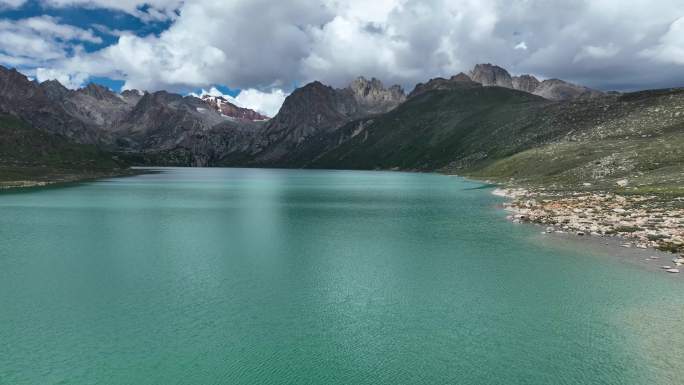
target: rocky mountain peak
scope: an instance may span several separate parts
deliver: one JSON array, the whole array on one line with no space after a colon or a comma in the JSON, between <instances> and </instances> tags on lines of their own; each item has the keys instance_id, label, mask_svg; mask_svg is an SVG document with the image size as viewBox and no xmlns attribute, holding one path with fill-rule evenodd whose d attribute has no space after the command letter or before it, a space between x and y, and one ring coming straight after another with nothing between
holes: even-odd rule
<instances>
[{"instance_id":1,"label":"rocky mountain peak","mask_svg":"<svg viewBox=\"0 0 684 385\"><path fill-rule=\"evenodd\" d=\"M439 77L431 79L426 83L421 83L417 84L413 91L407 96L409 98L415 97L429 91L438 90L449 90L473 88L483 86L479 83L475 82L467 75L462 72L447 79Z\"/></svg>"},{"instance_id":2,"label":"rocky mountain peak","mask_svg":"<svg viewBox=\"0 0 684 385\"><path fill-rule=\"evenodd\" d=\"M15 69L9 69L0 65L0 97L6 97L12 99L23 99L31 97L38 93L43 94L42 90L33 82L32 82L24 75L19 72Z\"/></svg>"},{"instance_id":3,"label":"rocky mountain peak","mask_svg":"<svg viewBox=\"0 0 684 385\"><path fill-rule=\"evenodd\" d=\"M125 90L120 94L122 99L129 105L133 105L137 104L140 100L146 93L142 91L133 89L135 90Z\"/></svg>"},{"instance_id":4,"label":"rocky mountain peak","mask_svg":"<svg viewBox=\"0 0 684 385\"><path fill-rule=\"evenodd\" d=\"M369 80L363 77L359 77L351 82L349 87L338 89L328 86L318 81L311 82L293 92L285 100L278 114L267 123L264 136L257 144L257 161L267 161L285 156L310 137L317 134L331 132L351 120L377 114L388 112L403 102L406 98L403 90L399 85L386 88L380 80L373 78Z\"/></svg>"},{"instance_id":5,"label":"rocky mountain peak","mask_svg":"<svg viewBox=\"0 0 684 385\"><path fill-rule=\"evenodd\" d=\"M488 63L484 64L477 64L471 72L470 70L470 78L474 81L480 83L484 86L497 86L509 88L513 88L511 75L504 68Z\"/></svg>"},{"instance_id":6,"label":"rocky mountain peak","mask_svg":"<svg viewBox=\"0 0 684 385\"><path fill-rule=\"evenodd\" d=\"M29 79L15 69L10 69L0 66L0 112L17 116L40 130L60 135L71 140L83 143L95 143L102 134L89 128L90 122L81 120L68 113L60 100L54 101L52 97L58 98L55 94L49 95L48 92L65 93L56 82L50 82L43 86ZM68 95L72 94L67 89Z\"/></svg>"},{"instance_id":7,"label":"rocky mountain peak","mask_svg":"<svg viewBox=\"0 0 684 385\"><path fill-rule=\"evenodd\" d=\"M525 74L513 77L504 68L491 64L488 63L484 64L477 64L470 73L472 80L486 86L497 86L514 89L534 94L545 98L551 100L557 101L599 97L605 95L605 93L582 86L577 85L558 79L549 79L540 82L535 76Z\"/></svg>"},{"instance_id":8,"label":"rocky mountain peak","mask_svg":"<svg viewBox=\"0 0 684 385\"><path fill-rule=\"evenodd\" d=\"M367 95L375 90L384 90L384 86L381 81L374 77L369 80L362 76L359 76L350 83L349 88L359 95Z\"/></svg>"},{"instance_id":9,"label":"rocky mountain peak","mask_svg":"<svg viewBox=\"0 0 684 385\"><path fill-rule=\"evenodd\" d=\"M512 88L530 93L534 93L538 86L539 86L540 82L537 78L531 75L521 75L519 76L514 76L512 79Z\"/></svg>"},{"instance_id":10,"label":"rocky mountain peak","mask_svg":"<svg viewBox=\"0 0 684 385\"><path fill-rule=\"evenodd\" d=\"M547 99L559 101L563 100L582 99L594 98L604 96L604 92L599 91L582 86L574 84L558 79L548 79L541 82L534 91L533 93Z\"/></svg>"},{"instance_id":11,"label":"rocky mountain peak","mask_svg":"<svg viewBox=\"0 0 684 385\"><path fill-rule=\"evenodd\" d=\"M206 104L224 116L229 118L246 121L262 121L270 118L251 109L240 107L230 102L225 97L219 96L203 95L201 98Z\"/></svg>"},{"instance_id":12,"label":"rocky mountain peak","mask_svg":"<svg viewBox=\"0 0 684 385\"><path fill-rule=\"evenodd\" d=\"M453 82L472 82L472 80L469 76L462 72L461 72L456 75L452 76L449 80Z\"/></svg>"},{"instance_id":13,"label":"rocky mountain peak","mask_svg":"<svg viewBox=\"0 0 684 385\"><path fill-rule=\"evenodd\" d=\"M340 109L347 110L340 103L338 92L332 87L325 85L318 81L313 81L296 90L286 98L278 114L271 121L271 126L278 122L285 123L290 123L301 122L302 125L309 125L326 124L326 121L335 122L341 119L343 114L339 111Z\"/></svg>"},{"instance_id":14,"label":"rocky mountain peak","mask_svg":"<svg viewBox=\"0 0 684 385\"><path fill-rule=\"evenodd\" d=\"M359 103L360 107L370 113L374 113L385 112L397 106L406 99L405 93L401 87L397 85L387 88L383 84L380 80L373 78L369 80L361 76L351 82L348 88L352 93L357 102Z\"/></svg>"},{"instance_id":15,"label":"rocky mountain peak","mask_svg":"<svg viewBox=\"0 0 684 385\"><path fill-rule=\"evenodd\" d=\"M58 101L62 100L69 94L69 90L65 87L57 80L47 80L39 84L41 89L42 88L48 98L53 101Z\"/></svg>"},{"instance_id":16,"label":"rocky mountain peak","mask_svg":"<svg viewBox=\"0 0 684 385\"><path fill-rule=\"evenodd\" d=\"M94 83L90 83L85 87L76 91L92 97L98 100L105 100L118 99L115 93L109 89L103 86Z\"/></svg>"}]
</instances>

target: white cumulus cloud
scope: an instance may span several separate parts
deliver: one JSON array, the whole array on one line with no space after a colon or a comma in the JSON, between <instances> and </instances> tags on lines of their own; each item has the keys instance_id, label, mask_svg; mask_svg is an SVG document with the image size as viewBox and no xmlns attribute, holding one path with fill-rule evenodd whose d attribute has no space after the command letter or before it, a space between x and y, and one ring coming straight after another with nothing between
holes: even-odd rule
<instances>
[{"instance_id":1,"label":"white cumulus cloud","mask_svg":"<svg viewBox=\"0 0 684 385\"><path fill-rule=\"evenodd\" d=\"M62 24L59 19L48 16L38 16L19 20L0 19L0 58L5 58L2 62L11 65L37 67L50 63L60 67L60 63L54 63L60 60L66 60L72 52L80 50L79 44L84 42L101 43L101 39L90 30L77 27L70 25Z\"/></svg>"},{"instance_id":2,"label":"white cumulus cloud","mask_svg":"<svg viewBox=\"0 0 684 385\"><path fill-rule=\"evenodd\" d=\"M191 93L191 95L199 97L206 95L224 98L230 102L240 107L248 108L270 117L275 116L278 112L288 94L281 89L272 89L266 93L256 89L249 89L241 90L235 97L223 93L215 87L212 87L208 90L202 90L199 94Z\"/></svg>"},{"instance_id":3,"label":"white cumulus cloud","mask_svg":"<svg viewBox=\"0 0 684 385\"><path fill-rule=\"evenodd\" d=\"M54 69L40 68L36 68L35 78L40 82L51 80L56 80L58 81L67 88L71 89L75 89L80 88L87 79L89 74L81 73L69 73Z\"/></svg>"},{"instance_id":4,"label":"white cumulus cloud","mask_svg":"<svg viewBox=\"0 0 684 385\"><path fill-rule=\"evenodd\" d=\"M516 50L526 50L528 49L527 45L525 41L521 41L521 42L515 45L514 48Z\"/></svg>"},{"instance_id":5,"label":"white cumulus cloud","mask_svg":"<svg viewBox=\"0 0 684 385\"><path fill-rule=\"evenodd\" d=\"M265 115L271 117L275 116L278 112L288 94L280 89L273 89L268 92L264 92L254 89L247 89L241 91L234 99L235 104L242 107L252 109Z\"/></svg>"},{"instance_id":6,"label":"white cumulus cloud","mask_svg":"<svg viewBox=\"0 0 684 385\"><path fill-rule=\"evenodd\" d=\"M133 0L41 0L49 7L99 7L117 10L144 18L165 18L172 23L165 32L143 36L124 31L105 32L119 37L116 43L94 52L79 51L77 42L71 42L67 56L62 46L14 35L6 44L18 49L0 51L0 60L20 62L28 67L31 57L41 61L39 51L51 59L48 67L43 59L36 67L51 68L66 73L106 76L125 81L125 88L180 91L222 85L269 94L275 89L290 91L292 87L316 79L340 88L357 76L377 77L387 84L399 84L410 90L416 83L437 76L449 76L481 62L497 63L515 74L532 73L542 77L556 77L604 89L623 89L656 87L681 82L684 4L681 0L599 0L570 2L559 0L309 0L270 1L266 0L139 1Z\"/></svg>"}]
</instances>

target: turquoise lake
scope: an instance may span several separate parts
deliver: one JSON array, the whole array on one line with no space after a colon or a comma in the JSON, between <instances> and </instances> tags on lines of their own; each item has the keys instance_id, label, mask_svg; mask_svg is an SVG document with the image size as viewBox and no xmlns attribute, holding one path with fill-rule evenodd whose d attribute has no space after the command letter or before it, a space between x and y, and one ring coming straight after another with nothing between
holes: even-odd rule
<instances>
[{"instance_id":1,"label":"turquoise lake","mask_svg":"<svg viewBox=\"0 0 684 385\"><path fill-rule=\"evenodd\" d=\"M509 223L491 190L460 178L428 174L381 172L171 168L152 174L85 183L72 186L0 193L0 384L267 384L684 384L684 282L575 243L555 243L540 236L538 227Z\"/></svg>"}]
</instances>

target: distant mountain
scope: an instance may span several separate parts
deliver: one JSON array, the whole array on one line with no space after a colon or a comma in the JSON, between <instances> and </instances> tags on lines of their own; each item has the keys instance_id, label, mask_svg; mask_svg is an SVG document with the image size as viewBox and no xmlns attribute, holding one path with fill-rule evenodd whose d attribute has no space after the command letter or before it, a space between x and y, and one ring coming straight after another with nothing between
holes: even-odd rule
<instances>
[{"instance_id":1,"label":"distant mountain","mask_svg":"<svg viewBox=\"0 0 684 385\"><path fill-rule=\"evenodd\" d=\"M88 123L94 125L103 130L110 132L115 130L118 125L135 106L135 101L130 99L126 99L119 94L113 92L107 88L90 82L86 87L73 91L69 91L62 96L61 100L57 101L71 116ZM42 88L47 82L41 84Z\"/></svg>"},{"instance_id":2,"label":"distant mountain","mask_svg":"<svg viewBox=\"0 0 684 385\"><path fill-rule=\"evenodd\" d=\"M76 143L61 135L35 128L15 116L0 114L0 188L9 187L39 185L45 183L64 182L129 173L126 169L128 165L113 155L102 150L91 144L82 144Z\"/></svg>"},{"instance_id":3,"label":"distant mountain","mask_svg":"<svg viewBox=\"0 0 684 385\"><path fill-rule=\"evenodd\" d=\"M316 81L299 88L287 97L278 114L266 123L262 134L255 141L253 163L272 163L286 158L289 153L306 141L310 137L317 134L333 131L345 123L365 116L384 113L398 107L406 98L403 90L398 85L387 88L377 79L368 80L360 76L346 88L336 89Z\"/></svg>"},{"instance_id":4,"label":"distant mountain","mask_svg":"<svg viewBox=\"0 0 684 385\"><path fill-rule=\"evenodd\" d=\"M107 135L97 130L93 130L91 124L72 116L60 103L56 103L53 99L63 92L60 88L53 84L46 91L36 83L31 81L14 69L10 70L0 66L0 113L18 117L27 122L34 127L50 133L58 134L79 143L97 143Z\"/></svg>"},{"instance_id":5,"label":"distant mountain","mask_svg":"<svg viewBox=\"0 0 684 385\"><path fill-rule=\"evenodd\" d=\"M582 86L577 85L557 79L548 79L543 81L534 89L533 93L535 94L551 100L567 100L592 98L604 96L605 93Z\"/></svg>"},{"instance_id":6,"label":"distant mountain","mask_svg":"<svg viewBox=\"0 0 684 385\"><path fill-rule=\"evenodd\" d=\"M115 133L117 146L128 151L144 150L170 150L196 133L210 130L214 126L223 123L226 119L200 99L192 96L183 96L163 91L152 93L146 93L116 126Z\"/></svg>"},{"instance_id":7,"label":"distant mountain","mask_svg":"<svg viewBox=\"0 0 684 385\"><path fill-rule=\"evenodd\" d=\"M448 79L440 78L435 78L431 79L426 83L421 83L417 84L412 92L408 96L408 98L412 98L429 91L443 90L475 88L482 87L482 84L474 81L467 75L463 73L460 73Z\"/></svg>"},{"instance_id":8,"label":"distant mountain","mask_svg":"<svg viewBox=\"0 0 684 385\"><path fill-rule=\"evenodd\" d=\"M492 151L501 152L501 156L523 148L526 144L543 139L526 139L528 135L538 138L543 138L547 133L539 130L534 123L541 110L553 103L538 96L508 88L475 86L462 79L450 82L440 79L426 83L436 85L450 85L443 88L437 88L416 92L404 103L386 114L355 120L332 132L316 136L291 156L292 167L371 169L435 170L445 167L457 159L485 159L492 156Z\"/></svg>"},{"instance_id":9,"label":"distant mountain","mask_svg":"<svg viewBox=\"0 0 684 385\"><path fill-rule=\"evenodd\" d=\"M504 68L482 63L466 74L420 82L407 97L399 86L385 87L378 79L357 78L344 88L335 88L314 81L290 93L277 115L270 119L217 98L199 98L160 91L149 93L130 89L119 94L93 83L79 90L68 90L56 81L34 83L18 72L0 67L0 115L0 137L10 138L3 147L20 150L0 159L1 164L23 164L67 161L77 166L73 159L60 151L99 151L105 154L83 156L103 165L112 152L121 160L138 165L311 167L374 169L441 170L462 174L566 183L611 184L615 178L630 178L651 185L655 183L683 183L684 154L679 150L684 142L684 90L659 90L625 94L605 93L555 79L540 81L531 75L511 76ZM9 124L14 119L27 128L24 132ZM19 140L26 146L14 146Z\"/></svg>"},{"instance_id":10,"label":"distant mountain","mask_svg":"<svg viewBox=\"0 0 684 385\"><path fill-rule=\"evenodd\" d=\"M47 80L40 84L40 88L44 91L47 98L54 102L59 102L69 94L69 89L63 86L59 81L55 80Z\"/></svg>"},{"instance_id":11,"label":"distant mountain","mask_svg":"<svg viewBox=\"0 0 684 385\"><path fill-rule=\"evenodd\" d=\"M540 81L532 75L524 75L512 77L504 68L487 63L488 64L478 64L470 71L469 76L473 81L480 83L484 86L497 86L519 90L538 95L550 100L558 101L591 98L604 96L605 93L582 86L577 85L557 79L551 79Z\"/></svg>"},{"instance_id":12,"label":"distant mountain","mask_svg":"<svg viewBox=\"0 0 684 385\"><path fill-rule=\"evenodd\" d=\"M270 119L268 117L248 108L239 107L234 104L229 102L226 98L219 96L204 95L200 98L210 106L222 115L239 120L252 121L261 121Z\"/></svg>"},{"instance_id":13,"label":"distant mountain","mask_svg":"<svg viewBox=\"0 0 684 385\"><path fill-rule=\"evenodd\" d=\"M374 114L386 112L396 107L406 99L404 91L399 85L395 85L385 88L382 82L375 78L369 80L361 76L352 81L347 88L341 91L345 93L350 93L358 105L357 114Z\"/></svg>"},{"instance_id":14,"label":"distant mountain","mask_svg":"<svg viewBox=\"0 0 684 385\"><path fill-rule=\"evenodd\" d=\"M218 112L209 104L198 98L163 92L150 93L134 90L127 90L119 94L99 85L91 84L77 90L68 90L58 82L53 80L37 84L15 70L8 70L0 65L0 113L17 117L32 127L64 138L74 143L96 144L107 151L120 152L126 157L142 152L153 154L155 160L164 165L187 165L206 166L210 160L224 157L206 149L207 143L213 143L217 149L226 149L235 147L216 142L216 138L208 142L204 137L207 132L220 133L216 137L234 144L234 140L222 132L235 132L235 124L229 122L232 118ZM239 132L256 132L258 127L247 121L239 123ZM185 154L178 158L177 153Z\"/></svg>"},{"instance_id":15,"label":"distant mountain","mask_svg":"<svg viewBox=\"0 0 684 385\"><path fill-rule=\"evenodd\" d=\"M647 191L675 189L684 185L684 152L680 151L684 143L684 89L646 91L561 102L551 101L529 93L502 87L450 87L426 91L410 98L397 108L385 114L355 120L331 132L318 134L290 154L288 167L362 169L438 170L483 178L512 178L549 187L577 187L587 183L594 188L614 189L618 180L628 178L634 186L649 186Z\"/></svg>"},{"instance_id":16,"label":"distant mountain","mask_svg":"<svg viewBox=\"0 0 684 385\"><path fill-rule=\"evenodd\" d=\"M287 97L279 113L271 119L252 110L236 106L224 98L206 95L201 98L187 97L162 91L150 93L130 89L119 94L92 83L78 90L69 90L54 80L36 84L17 72L0 68L0 83L4 79L4 92L0 90L0 111L18 116L38 128L62 135L80 143L96 143L110 151L117 151L138 159L154 159L161 164L197 165L226 164L274 165L290 162L291 155L308 146L308 139L333 132L351 121L383 115L403 104L408 98L400 86L385 87L378 79L356 78L347 87L337 89L318 82L312 82L296 90ZM468 75L461 73L448 79L437 78L418 84L408 96L409 100L430 92L449 90L477 94L481 88L495 86L525 91L552 100L561 100L603 96L598 92L557 80L540 81L529 75L513 77L503 68L489 64L478 64ZM146 153L144 157L132 156L137 152Z\"/></svg>"},{"instance_id":17,"label":"distant mountain","mask_svg":"<svg viewBox=\"0 0 684 385\"><path fill-rule=\"evenodd\" d=\"M512 88L530 93L535 93L541 82L535 77L531 75L521 75L512 77Z\"/></svg>"},{"instance_id":18,"label":"distant mountain","mask_svg":"<svg viewBox=\"0 0 684 385\"><path fill-rule=\"evenodd\" d=\"M490 64L477 64L469 74L470 78L474 81L480 83L485 86L498 86L508 88L513 88L512 78L508 71L498 66Z\"/></svg>"}]
</instances>

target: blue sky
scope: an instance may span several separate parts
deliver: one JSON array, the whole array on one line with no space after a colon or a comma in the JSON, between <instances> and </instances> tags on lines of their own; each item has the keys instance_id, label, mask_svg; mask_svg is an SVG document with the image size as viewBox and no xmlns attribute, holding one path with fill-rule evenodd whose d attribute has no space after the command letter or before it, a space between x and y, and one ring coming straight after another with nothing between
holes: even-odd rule
<instances>
[{"instance_id":1,"label":"blue sky","mask_svg":"<svg viewBox=\"0 0 684 385\"><path fill-rule=\"evenodd\" d=\"M136 88L153 91L163 89L175 92L201 94L205 92L226 97L238 105L257 110L268 115L275 115L287 94L282 90L289 87L259 89L247 87L247 92L223 82L220 75L211 80L194 80L182 75L164 76L173 70L154 67L166 61L162 58L158 64L153 61L164 55L156 55L155 43L162 39L161 35L177 22L180 17L180 8L183 4L183 0L152 0L148 2L133 0L0 0L0 64L16 68L39 81L56 79L69 88L77 88L91 82L103 85L118 92L128 88ZM124 46L126 42L131 42L132 46L119 50L118 46ZM139 63L135 63L136 58L145 58ZM203 68L194 71L201 75Z\"/></svg>"},{"instance_id":2,"label":"blue sky","mask_svg":"<svg viewBox=\"0 0 684 385\"><path fill-rule=\"evenodd\" d=\"M93 52L107 46L114 44L118 41L118 36L100 30L96 26L103 26L112 31L129 31L141 37L152 34L157 36L171 25L172 20L143 21L136 17L121 11L106 9L91 9L83 7L65 7L61 8L45 6L36 0L30 0L17 9L0 9L0 19L17 20L48 15L57 18L61 23L91 30L102 39L102 43L80 42L86 52ZM86 81L103 85L116 91L120 91L125 82L119 79L97 76L90 76ZM18 69L31 73L30 66ZM3 53L11 55L11 51ZM0 53L3 47L0 43ZM234 90L231 94L237 94Z\"/></svg>"}]
</instances>

